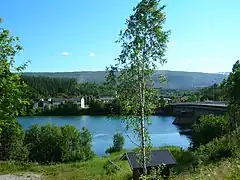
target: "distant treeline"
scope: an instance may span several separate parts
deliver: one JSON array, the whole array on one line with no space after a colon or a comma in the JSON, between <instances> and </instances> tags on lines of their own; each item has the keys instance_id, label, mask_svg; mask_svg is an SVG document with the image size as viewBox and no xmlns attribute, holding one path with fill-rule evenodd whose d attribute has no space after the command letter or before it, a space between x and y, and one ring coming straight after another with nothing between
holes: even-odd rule
<instances>
[{"instance_id":1,"label":"distant treeline","mask_svg":"<svg viewBox=\"0 0 240 180\"><path fill-rule=\"evenodd\" d=\"M78 83L75 78L57 77L32 76L31 76L22 76L22 79L26 82L29 87L28 95L31 100L39 100L40 98L59 97L65 98L77 96L90 96L95 98L100 97L112 96L115 94L107 86L103 84L89 83L88 82L84 83ZM189 90L173 89L169 89L159 88L159 95L163 97L167 97L172 99L175 101L180 101L180 98L185 97L185 101L215 100L219 101L220 100L224 100L221 85L214 84L213 86L203 88L199 89Z\"/></svg>"},{"instance_id":2,"label":"distant treeline","mask_svg":"<svg viewBox=\"0 0 240 180\"><path fill-rule=\"evenodd\" d=\"M29 87L29 92L31 92L30 99L36 100L41 98L56 97L63 97L65 98L77 96L94 96L92 97L110 96L113 94L105 85L92 83L84 83L78 84L76 79L72 78L57 78L38 76L21 76L24 81Z\"/></svg>"}]
</instances>

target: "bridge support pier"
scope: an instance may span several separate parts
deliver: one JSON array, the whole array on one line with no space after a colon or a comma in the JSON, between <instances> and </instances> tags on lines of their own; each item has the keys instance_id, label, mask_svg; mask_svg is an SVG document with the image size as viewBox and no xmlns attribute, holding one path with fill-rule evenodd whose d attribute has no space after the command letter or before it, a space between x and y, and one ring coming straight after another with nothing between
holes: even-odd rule
<instances>
[{"instance_id":1,"label":"bridge support pier","mask_svg":"<svg viewBox=\"0 0 240 180\"><path fill-rule=\"evenodd\" d=\"M198 118L193 116L191 117L176 117L173 123L175 125L184 125L182 126L188 125L192 125L196 123L198 119Z\"/></svg>"}]
</instances>

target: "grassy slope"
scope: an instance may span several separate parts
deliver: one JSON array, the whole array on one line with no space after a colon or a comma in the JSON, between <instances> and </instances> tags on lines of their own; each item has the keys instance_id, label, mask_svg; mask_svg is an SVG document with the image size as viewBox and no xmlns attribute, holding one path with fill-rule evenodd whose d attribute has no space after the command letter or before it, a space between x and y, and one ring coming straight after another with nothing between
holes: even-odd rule
<instances>
[{"instance_id":1,"label":"grassy slope","mask_svg":"<svg viewBox=\"0 0 240 180\"><path fill-rule=\"evenodd\" d=\"M116 153L107 158L102 158L96 157L84 163L79 163L61 164L45 166L41 165L33 164L19 164L8 162L0 162L0 170L1 174L18 174L22 172L32 172L43 175L47 180L56 180L54 179L65 180L86 179L86 180L90 179L95 180L113 180L122 179L120 180L128 179L129 176L131 176L131 171L127 161L121 161L119 160L123 153ZM115 175L106 175L105 171L103 167L107 162L109 158L110 159L122 168L122 171L118 171Z\"/></svg>"},{"instance_id":2,"label":"grassy slope","mask_svg":"<svg viewBox=\"0 0 240 180\"><path fill-rule=\"evenodd\" d=\"M129 180L131 176L131 171L129 165L127 161L120 161L120 158L124 152L115 153L108 157L102 158L96 157L86 162L82 163L59 164L46 166L35 164L19 164L11 162L0 162L0 174L8 174L10 173L15 174L20 174L23 172L31 172L43 175L44 179L51 180L73 180L77 179L94 180ZM218 164L211 164L198 168L196 172L186 172L176 176L172 176L171 179L178 180L192 179L221 180L225 180L240 179L240 159L236 158L230 158L219 162ZM104 166L107 162L109 158L123 169L118 171L115 174L107 175Z\"/></svg>"},{"instance_id":3,"label":"grassy slope","mask_svg":"<svg viewBox=\"0 0 240 180\"><path fill-rule=\"evenodd\" d=\"M197 169L197 171L192 173L191 172L187 172L181 175L176 176L171 179L179 180L183 180L187 179L191 180L195 179L204 180L240 180L240 160L238 159L229 158L219 162L220 163L214 164L210 164L207 166L203 166Z\"/></svg>"}]
</instances>

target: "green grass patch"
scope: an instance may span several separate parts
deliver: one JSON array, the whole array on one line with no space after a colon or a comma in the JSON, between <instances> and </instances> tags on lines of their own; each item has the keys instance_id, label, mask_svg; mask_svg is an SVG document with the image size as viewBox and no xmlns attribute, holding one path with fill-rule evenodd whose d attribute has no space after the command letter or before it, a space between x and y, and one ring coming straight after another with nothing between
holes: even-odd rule
<instances>
[{"instance_id":1,"label":"green grass patch","mask_svg":"<svg viewBox=\"0 0 240 180\"><path fill-rule=\"evenodd\" d=\"M31 163L21 163L6 161L8 162L0 162L0 170L1 174L19 174L23 172L29 172L36 173L42 175L45 179L49 180L62 179L67 180L82 179L91 180L89 179L98 180L114 180L119 179L126 180L131 177L131 170L129 166L127 161L121 161L120 158L124 152L120 152L118 153L114 153L108 157L100 158L101 157L96 157L86 162L63 164L42 165ZM109 174L104 167L108 162L109 159L118 165L122 169L110 174Z\"/></svg>"}]
</instances>

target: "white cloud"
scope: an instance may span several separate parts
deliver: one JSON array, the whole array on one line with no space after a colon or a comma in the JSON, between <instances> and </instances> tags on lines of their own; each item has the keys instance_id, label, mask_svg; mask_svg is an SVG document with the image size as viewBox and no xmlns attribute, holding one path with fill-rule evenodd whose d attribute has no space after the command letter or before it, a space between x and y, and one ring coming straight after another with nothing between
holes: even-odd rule
<instances>
[{"instance_id":1,"label":"white cloud","mask_svg":"<svg viewBox=\"0 0 240 180\"><path fill-rule=\"evenodd\" d=\"M200 58L200 61L205 62L209 60L210 59L203 57L205 58Z\"/></svg>"},{"instance_id":2,"label":"white cloud","mask_svg":"<svg viewBox=\"0 0 240 180\"><path fill-rule=\"evenodd\" d=\"M176 46L177 43L173 41L171 41L166 44L169 46Z\"/></svg>"},{"instance_id":3,"label":"white cloud","mask_svg":"<svg viewBox=\"0 0 240 180\"><path fill-rule=\"evenodd\" d=\"M96 54L92 52L90 53L89 54L90 57L94 57L95 55Z\"/></svg>"},{"instance_id":4,"label":"white cloud","mask_svg":"<svg viewBox=\"0 0 240 180\"><path fill-rule=\"evenodd\" d=\"M60 53L64 56L67 56L71 54L67 52L66 52L64 52Z\"/></svg>"}]
</instances>

